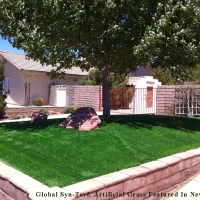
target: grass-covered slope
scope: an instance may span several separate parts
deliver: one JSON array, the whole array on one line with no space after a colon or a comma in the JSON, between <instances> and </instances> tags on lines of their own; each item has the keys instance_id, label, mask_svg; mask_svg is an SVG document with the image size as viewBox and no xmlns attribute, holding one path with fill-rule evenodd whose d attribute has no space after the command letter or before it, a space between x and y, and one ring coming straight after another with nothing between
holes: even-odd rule
<instances>
[{"instance_id":1,"label":"grass-covered slope","mask_svg":"<svg viewBox=\"0 0 200 200\"><path fill-rule=\"evenodd\" d=\"M200 147L200 120L193 118L174 117L143 115L130 115L126 116L113 116L108 119L102 119L103 124L101 128L97 130L88 131L68 130L57 126L63 119L50 120L45 124L32 124L29 122L0 123L0 160L38 180L49 186L58 186L62 187L98 176L116 171L121 169L135 166L173 154L179 152L185 151L189 149Z\"/></svg>"}]
</instances>

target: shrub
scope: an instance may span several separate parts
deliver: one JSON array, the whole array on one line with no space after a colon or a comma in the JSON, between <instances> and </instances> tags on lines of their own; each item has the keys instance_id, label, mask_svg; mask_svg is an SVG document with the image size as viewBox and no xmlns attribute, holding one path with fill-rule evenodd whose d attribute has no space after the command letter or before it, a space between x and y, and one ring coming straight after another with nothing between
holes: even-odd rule
<instances>
[{"instance_id":1,"label":"shrub","mask_svg":"<svg viewBox=\"0 0 200 200\"><path fill-rule=\"evenodd\" d=\"M68 107L61 112L65 114L70 114L74 112L77 108L78 107L70 106Z\"/></svg>"},{"instance_id":2,"label":"shrub","mask_svg":"<svg viewBox=\"0 0 200 200\"><path fill-rule=\"evenodd\" d=\"M49 115L49 111L46 109L40 109L39 112L44 114L48 116Z\"/></svg>"},{"instance_id":3,"label":"shrub","mask_svg":"<svg viewBox=\"0 0 200 200\"><path fill-rule=\"evenodd\" d=\"M128 107L128 105L132 100L134 92L134 88L133 86L129 87L125 86L127 87L117 87L111 88L110 93L110 105L111 109L127 109Z\"/></svg>"},{"instance_id":4,"label":"shrub","mask_svg":"<svg viewBox=\"0 0 200 200\"><path fill-rule=\"evenodd\" d=\"M12 117L10 118L15 119L20 119L20 116L15 114L14 114L10 116Z\"/></svg>"},{"instance_id":5,"label":"shrub","mask_svg":"<svg viewBox=\"0 0 200 200\"><path fill-rule=\"evenodd\" d=\"M42 106L43 104L43 99L41 97L37 97L34 99L35 105L39 106Z\"/></svg>"},{"instance_id":6,"label":"shrub","mask_svg":"<svg viewBox=\"0 0 200 200\"><path fill-rule=\"evenodd\" d=\"M0 117L3 117L5 115L6 103L5 98L6 100L7 95L4 93L3 88L3 82L5 78L4 73L4 68L5 70L4 65L4 63L1 59L0 61Z\"/></svg>"}]
</instances>

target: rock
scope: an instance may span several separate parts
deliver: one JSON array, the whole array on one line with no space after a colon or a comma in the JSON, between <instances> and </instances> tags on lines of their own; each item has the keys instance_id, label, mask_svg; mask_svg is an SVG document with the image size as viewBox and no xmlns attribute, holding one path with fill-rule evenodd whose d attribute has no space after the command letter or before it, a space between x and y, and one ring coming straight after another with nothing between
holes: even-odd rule
<instances>
[{"instance_id":1,"label":"rock","mask_svg":"<svg viewBox=\"0 0 200 200\"><path fill-rule=\"evenodd\" d=\"M89 107L81 107L83 108L78 108L75 112L68 116L65 121L59 124L59 126L67 128L69 128L81 130L88 130L100 128L101 124L101 121L99 117L93 108Z\"/></svg>"},{"instance_id":2,"label":"rock","mask_svg":"<svg viewBox=\"0 0 200 200\"><path fill-rule=\"evenodd\" d=\"M31 123L43 123L47 121L47 115L46 115L43 113L38 112L34 112L32 115L31 119Z\"/></svg>"}]
</instances>

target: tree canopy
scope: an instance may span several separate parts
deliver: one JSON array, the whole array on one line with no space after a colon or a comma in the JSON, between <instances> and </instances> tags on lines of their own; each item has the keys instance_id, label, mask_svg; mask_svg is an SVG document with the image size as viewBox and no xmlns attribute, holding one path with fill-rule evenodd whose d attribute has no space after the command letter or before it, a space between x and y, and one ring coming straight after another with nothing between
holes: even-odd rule
<instances>
[{"instance_id":1,"label":"tree canopy","mask_svg":"<svg viewBox=\"0 0 200 200\"><path fill-rule=\"evenodd\" d=\"M186 68L185 70L181 70L179 74L179 76L175 75L169 68L157 67L159 68L153 69L153 70L152 74L154 78L158 79L163 85L179 85L184 84L189 82L193 84L200 84L200 65L198 64L194 67Z\"/></svg>"},{"instance_id":2,"label":"tree canopy","mask_svg":"<svg viewBox=\"0 0 200 200\"><path fill-rule=\"evenodd\" d=\"M139 45L144 35L146 27L151 25L152 21L152 17L156 10L158 2L163 2L166 0L137 0L133 1L127 0L96 0L92 1L76 0L40 0L20 0L16 1L10 0L0 0L1 15L0 28L0 33L2 37L9 40L11 44L15 47L24 49L28 57L38 60L42 63L49 64L57 66L57 70L53 71L49 74L51 78L60 77L63 68L69 68L73 66L79 66L83 69L88 69L95 66L103 73L103 97L104 101L103 116L110 116L109 95L109 72L117 72L122 73L128 70L134 70L138 64L137 56L133 56L133 47ZM83 60L79 58L86 58Z\"/></svg>"},{"instance_id":3,"label":"tree canopy","mask_svg":"<svg viewBox=\"0 0 200 200\"><path fill-rule=\"evenodd\" d=\"M89 71L89 75L86 77L82 77L84 78L80 79L80 84L83 85L102 85L102 81L103 79L101 71L97 68L95 68ZM116 73L111 72L109 76L109 86L111 87L126 86L128 82L128 75L125 73L122 74Z\"/></svg>"},{"instance_id":4,"label":"tree canopy","mask_svg":"<svg viewBox=\"0 0 200 200\"><path fill-rule=\"evenodd\" d=\"M151 60L151 64L153 68L161 67L170 70L174 77L179 81L183 81L184 75L188 73L188 69L195 67L200 60L200 0L170 0L165 2L158 4L157 10L155 15L153 18L154 23L147 27L144 37L139 45L134 47L134 54L139 57L144 63L147 60Z\"/></svg>"},{"instance_id":5,"label":"tree canopy","mask_svg":"<svg viewBox=\"0 0 200 200\"><path fill-rule=\"evenodd\" d=\"M88 70L92 67L96 67L103 73L103 116L110 116L109 89L109 72L120 73L128 72L127 70L134 71L137 66L150 60L153 67L167 67L176 74L180 74L183 69L194 65L199 62L199 42L200 38L199 23L200 19L199 0L117 0L96 0L92 1L76 0L19 0L15 1L11 0L0 0L0 6L1 10L0 17L0 35L4 38L9 40L11 44L15 47L24 49L28 57L38 60L42 63L49 64L57 66L57 70L53 71L49 74L51 78L60 77L63 75L62 69L77 66Z\"/></svg>"}]
</instances>

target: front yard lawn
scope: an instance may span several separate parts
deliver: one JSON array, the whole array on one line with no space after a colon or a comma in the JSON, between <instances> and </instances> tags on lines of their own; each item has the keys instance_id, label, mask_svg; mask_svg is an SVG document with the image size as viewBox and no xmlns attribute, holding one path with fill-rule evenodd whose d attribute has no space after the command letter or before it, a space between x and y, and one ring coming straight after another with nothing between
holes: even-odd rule
<instances>
[{"instance_id":1,"label":"front yard lawn","mask_svg":"<svg viewBox=\"0 0 200 200\"><path fill-rule=\"evenodd\" d=\"M185 151L191 149L200 147L200 120L196 118L173 117L165 116L143 115L124 115L120 116L113 116L107 119L102 118L103 126L97 130L88 131L68 130L57 126L63 119L50 120L45 124L32 124L29 122L0 123L0 160L5 163L45 184L50 187L55 186L63 187L72 184L95 177L123 169L135 166L167 156L176 153Z\"/></svg>"}]
</instances>

